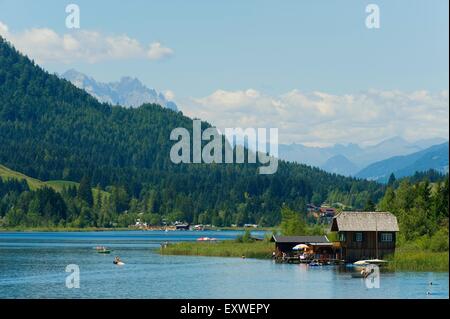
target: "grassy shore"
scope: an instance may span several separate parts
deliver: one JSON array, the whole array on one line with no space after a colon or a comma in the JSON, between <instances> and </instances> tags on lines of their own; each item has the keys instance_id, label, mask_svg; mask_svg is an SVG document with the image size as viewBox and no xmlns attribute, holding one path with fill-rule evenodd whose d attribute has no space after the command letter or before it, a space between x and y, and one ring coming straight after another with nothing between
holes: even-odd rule
<instances>
[{"instance_id":1,"label":"grassy shore","mask_svg":"<svg viewBox=\"0 0 450 319\"><path fill-rule=\"evenodd\" d=\"M416 251L404 249L399 248L395 253L394 257L388 258L389 262L388 267L389 270L406 271L442 271L449 272L449 252Z\"/></svg>"},{"instance_id":2,"label":"grassy shore","mask_svg":"<svg viewBox=\"0 0 450 319\"><path fill-rule=\"evenodd\" d=\"M204 256L227 257L240 257L264 259L269 259L274 249L274 244L266 241L261 241L241 243L234 241L224 241L220 242L189 242L173 243L161 248L159 252L163 255L185 255ZM387 268L391 271L449 271L449 252L413 251L412 250L399 248L396 252L394 258L388 258L389 262Z\"/></svg>"},{"instance_id":3,"label":"grassy shore","mask_svg":"<svg viewBox=\"0 0 450 319\"><path fill-rule=\"evenodd\" d=\"M274 247L273 243L262 241L239 243L235 241L210 242L189 242L173 243L161 248L161 254L166 255L186 255L205 256L228 257L240 257L244 256L247 258L267 259L271 257Z\"/></svg>"}]
</instances>

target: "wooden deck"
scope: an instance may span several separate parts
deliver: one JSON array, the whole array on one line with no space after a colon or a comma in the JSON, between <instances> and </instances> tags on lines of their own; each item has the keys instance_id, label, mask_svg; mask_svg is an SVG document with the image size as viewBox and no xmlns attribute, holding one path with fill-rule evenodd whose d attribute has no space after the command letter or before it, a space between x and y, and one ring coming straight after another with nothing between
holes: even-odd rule
<instances>
[{"instance_id":1,"label":"wooden deck","mask_svg":"<svg viewBox=\"0 0 450 319\"><path fill-rule=\"evenodd\" d=\"M304 264L308 264L314 261L317 261L325 265L333 265L344 264L345 262L344 260L336 259L301 259L298 257L287 256L285 257L278 257L274 260L278 263L289 263Z\"/></svg>"}]
</instances>

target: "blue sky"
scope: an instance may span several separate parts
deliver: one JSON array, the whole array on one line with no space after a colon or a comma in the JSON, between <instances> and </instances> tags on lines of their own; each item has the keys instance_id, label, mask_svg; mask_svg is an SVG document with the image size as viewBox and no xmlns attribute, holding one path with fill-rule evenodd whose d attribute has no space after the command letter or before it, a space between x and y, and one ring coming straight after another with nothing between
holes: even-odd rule
<instances>
[{"instance_id":1,"label":"blue sky","mask_svg":"<svg viewBox=\"0 0 450 319\"><path fill-rule=\"evenodd\" d=\"M38 56L37 61L52 72L62 72L72 67L102 81L114 81L125 75L135 76L152 88L174 91L176 102L186 105L186 112L191 115L202 115L211 122L228 115L222 112L218 119L213 116L214 110L205 111L204 102L222 92L247 95L248 90L255 90L261 96L284 102L286 94L296 89L313 100L319 98L312 92L322 92L342 98L349 94L358 97L369 90L396 92L409 96L415 92L424 91L441 96L444 90L444 113L448 111L448 8L448 0L420 1L355 1L286 1L251 0L245 1L153 1L135 0L126 2L115 0L102 1L12 0L0 0L0 22L7 26L12 42ZM162 59L149 59L138 53L128 58L126 54L114 59L103 58L87 61L86 55L67 60L60 57L45 60L45 48L39 51L25 42L29 39L22 34L33 28L49 29L60 36L85 31L98 32L102 37L123 35L138 42L144 48L153 43L159 43L172 52ZM67 30L65 24L65 6L70 3L77 3L81 10L81 30ZM381 29L369 29L365 27L366 7L370 2L380 6ZM399 135L411 139L418 139L412 132L398 131L393 127L378 137L375 132L362 142L376 141L392 135ZM285 140L320 144L327 142L327 138L311 135L307 138L291 137ZM443 130L424 130L424 137L448 135L448 121ZM249 118L240 124L263 124ZM321 118L317 123L327 121L336 122L333 118ZM251 110L258 110L259 101ZM340 141L327 137L332 143ZM276 125L287 125L284 120ZM226 104L218 104L215 110Z\"/></svg>"}]
</instances>

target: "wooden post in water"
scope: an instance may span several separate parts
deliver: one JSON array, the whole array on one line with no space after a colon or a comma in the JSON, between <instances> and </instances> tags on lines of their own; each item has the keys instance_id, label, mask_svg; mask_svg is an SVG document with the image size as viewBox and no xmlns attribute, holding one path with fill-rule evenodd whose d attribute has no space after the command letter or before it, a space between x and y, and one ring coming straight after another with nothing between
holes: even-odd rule
<instances>
[{"instance_id":1,"label":"wooden post in water","mask_svg":"<svg viewBox=\"0 0 450 319\"><path fill-rule=\"evenodd\" d=\"M377 215L375 215L376 227L376 259L378 259L378 239L377 224Z\"/></svg>"}]
</instances>

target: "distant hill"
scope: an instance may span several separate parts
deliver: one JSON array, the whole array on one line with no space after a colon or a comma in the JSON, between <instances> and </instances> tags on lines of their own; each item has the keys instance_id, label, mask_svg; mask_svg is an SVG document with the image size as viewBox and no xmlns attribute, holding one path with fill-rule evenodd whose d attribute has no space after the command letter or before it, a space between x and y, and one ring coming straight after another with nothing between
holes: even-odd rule
<instances>
[{"instance_id":1,"label":"distant hill","mask_svg":"<svg viewBox=\"0 0 450 319\"><path fill-rule=\"evenodd\" d=\"M284 160L306 164L311 166L320 167L328 172L344 174L346 176L353 176L360 170L371 164L391 157L411 154L425 149L434 145L443 143L448 141L442 138L425 139L414 142L409 142L398 136L383 141L377 144L363 147L356 144L351 143L347 145L339 144L327 147L311 147L300 144L291 144L279 145L279 157ZM342 155L346 160L341 157Z\"/></svg>"},{"instance_id":2,"label":"distant hill","mask_svg":"<svg viewBox=\"0 0 450 319\"><path fill-rule=\"evenodd\" d=\"M383 141L377 144L365 147L361 153L355 154L349 158L360 166L360 167L364 167L372 163L389 158L395 156L405 155L414 153L423 149L414 143L411 143L400 137L398 136Z\"/></svg>"},{"instance_id":3,"label":"distant hill","mask_svg":"<svg viewBox=\"0 0 450 319\"><path fill-rule=\"evenodd\" d=\"M321 167L323 169L328 172L334 173L346 176L351 176L355 174L358 170L358 166L357 166L352 162L342 155L335 155L326 161Z\"/></svg>"},{"instance_id":4,"label":"distant hill","mask_svg":"<svg viewBox=\"0 0 450 319\"><path fill-rule=\"evenodd\" d=\"M98 82L93 78L86 75L71 68L60 76L69 81L79 88L83 89L96 98L101 102L105 102L115 105L120 105L128 107L138 107L146 103L154 103L175 111L178 110L177 105L173 102L166 99L165 95L151 88L148 88L137 79L129 77L123 77L117 82L104 83Z\"/></svg>"},{"instance_id":5,"label":"distant hill","mask_svg":"<svg viewBox=\"0 0 450 319\"><path fill-rule=\"evenodd\" d=\"M449 143L446 142L409 155L392 157L388 159L374 163L365 168L355 175L356 177L383 182L387 181L392 172L398 178L412 175L416 172L426 171L432 169L444 173L448 172L449 166Z\"/></svg>"},{"instance_id":6,"label":"distant hill","mask_svg":"<svg viewBox=\"0 0 450 319\"><path fill-rule=\"evenodd\" d=\"M342 155L348 159L353 154L359 154L363 150L356 144L350 144L346 145L338 144L328 147L312 147L301 144L292 143L294 144L279 144L279 157L284 160L310 165L310 166L321 167L331 158L337 155Z\"/></svg>"}]
</instances>

